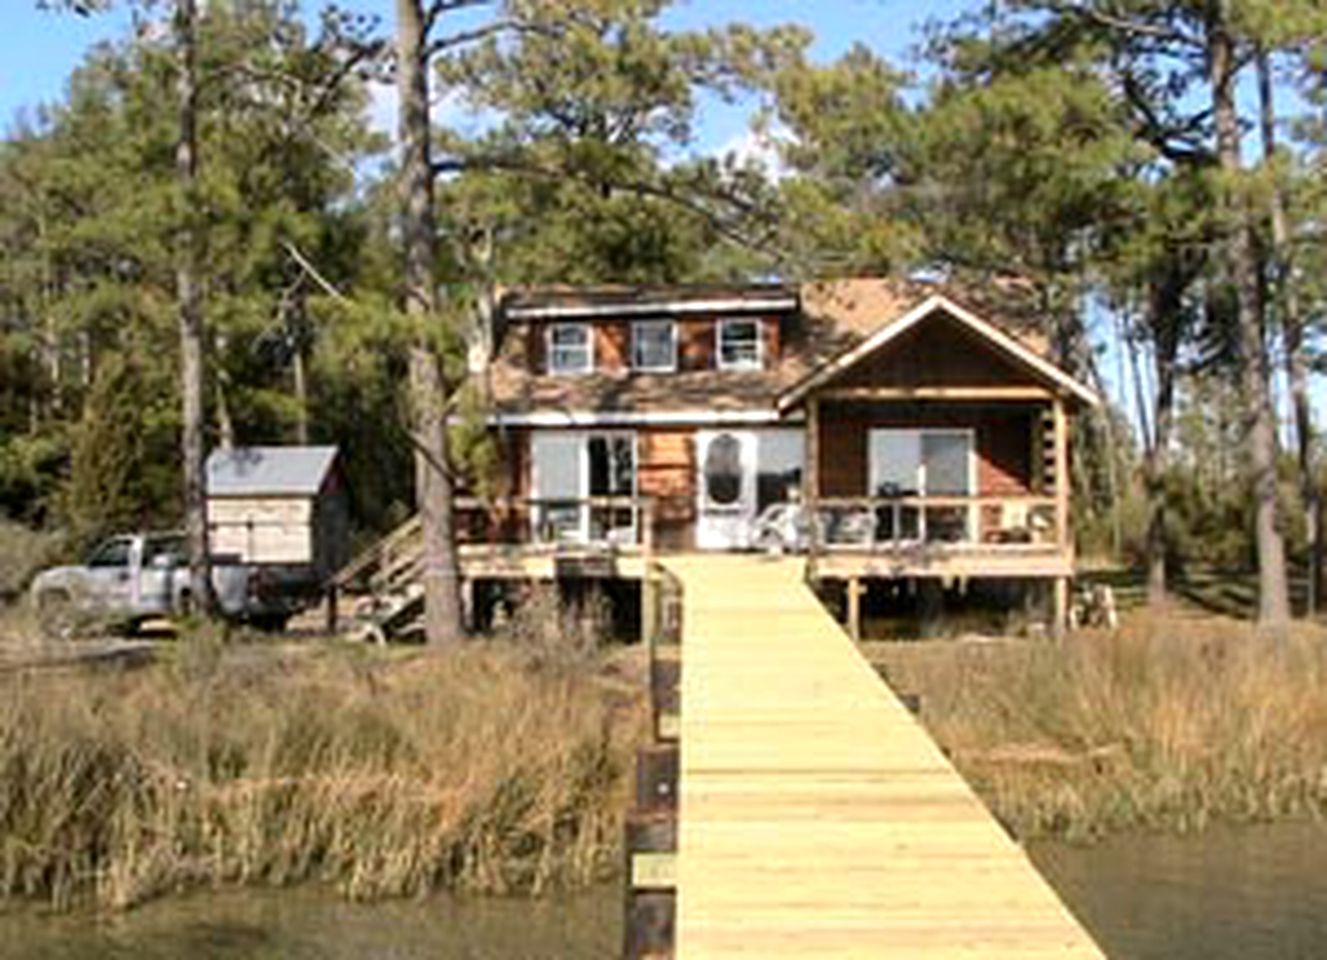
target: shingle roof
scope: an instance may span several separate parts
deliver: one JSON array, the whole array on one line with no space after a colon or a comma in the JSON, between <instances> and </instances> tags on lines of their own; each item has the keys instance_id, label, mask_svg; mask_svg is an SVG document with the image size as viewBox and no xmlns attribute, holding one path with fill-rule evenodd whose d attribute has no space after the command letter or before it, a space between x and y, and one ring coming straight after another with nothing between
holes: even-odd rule
<instances>
[{"instance_id":1,"label":"shingle roof","mask_svg":"<svg viewBox=\"0 0 1327 960\"><path fill-rule=\"evenodd\" d=\"M797 319L787 327L778 362L759 372L705 370L647 375L623 370L580 376L550 375L538 372L528 356L521 323L508 324L488 376L496 414L565 413L637 413L685 410L774 410L778 397L832 358L856 346L933 295L940 292L990 318L1037 353L1045 354L1045 342L1038 342L1033 321L1017 291L1002 290L996 285L980 296L927 282L877 278L851 278L806 283L798 287L755 285L748 288L584 288L558 287L508 292L504 305L555 311L560 306L598 306L685 303L712 297L721 292L731 300L758 298L777 291L797 298Z\"/></svg>"},{"instance_id":2,"label":"shingle roof","mask_svg":"<svg viewBox=\"0 0 1327 960\"><path fill-rule=\"evenodd\" d=\"M314 496L320 490L337 456L338 448L334 446L253 446L215 449L208 458L206 466L207 491L209 496Z\"/></svg>"}]
</instances>

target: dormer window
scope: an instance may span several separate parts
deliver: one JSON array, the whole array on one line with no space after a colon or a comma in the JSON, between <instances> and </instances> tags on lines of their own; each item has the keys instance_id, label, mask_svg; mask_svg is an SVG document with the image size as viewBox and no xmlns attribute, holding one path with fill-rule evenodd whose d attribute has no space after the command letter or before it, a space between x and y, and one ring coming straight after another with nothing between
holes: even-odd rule
<instances>
[{"instance_id":1,"label":"dormer window","mask_svg":"<svg viewBox=\"0 0 1327 960\"><path fill-rule=\"evenodd\" d=\"M672 320L635 321L632 325L632 370L644 372L671 372L677 369L677 348L676 325Z\"/></svg>"},{"instance_id":2,"label":"dormer window","mask_svg":"<svg viewBox=\"0 0 1327 960\"><path fill-rule=\"evenodd\" d=\"M760 321L755 319L729 319L719 321L717 334L718 342L718 367L723 370L754 370L762 368L762 342Z\"/></svg>"},{"instance_id":3,"label":"dormer window","mask_svg":"<svg viewBox=\"0 0 1327 960\"><path fill-rule=\"evenodd\" d=\"M587 323L557 323L550 326L548 332L548 369L551 374L582 374L591 372L593 368L593 355L591 329Z\"/></svg>"}]
</instances>

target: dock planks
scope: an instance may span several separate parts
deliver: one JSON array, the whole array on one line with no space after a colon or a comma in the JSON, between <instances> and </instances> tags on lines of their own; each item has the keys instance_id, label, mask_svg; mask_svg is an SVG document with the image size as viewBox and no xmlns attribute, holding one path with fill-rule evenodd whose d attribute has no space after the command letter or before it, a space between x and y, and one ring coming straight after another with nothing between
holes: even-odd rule
<instances>
[{"instance_id":1,"label":"dock planks","mask_svg":"<svg viewBox=\"0 0 1327 960\"><path fill-rule=\"evenodd\" d=\"M912 715L899 703L803 583L803 561L726 555L667 558L665 565L682 579L684 598L677 941L678 960L715 960L730 957L795 958L1088 957L1104 956L1013 841L1006 835Z\"/></svg>"}]
</instances>

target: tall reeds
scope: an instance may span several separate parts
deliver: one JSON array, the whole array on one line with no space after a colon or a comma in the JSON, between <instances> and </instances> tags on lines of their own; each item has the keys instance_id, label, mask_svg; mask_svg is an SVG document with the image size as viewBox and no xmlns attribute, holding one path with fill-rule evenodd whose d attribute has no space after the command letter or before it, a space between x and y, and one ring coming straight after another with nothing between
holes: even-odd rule
<instances>
[{"instance_id":1,"label":"tall reeds","mask_svg":"<svg viewBox=\"0 0 1327 960\"><path fill-rule=\"evenodd\" d=\"M1236 621L1139 618L1117 632L1086 632L1061 645L934 646L930 651L895 651L890 678L922 695L924 722L998 816L1021 836L1053 835L1080 838L1137 827L1186 831L1199 829L1212 820L1242 821L1317 814L1327 808L1327 641L1320 630L1304 630L1282 641L1268 640Z\"/></svg>"},{"instance_id":2,"label":"tall reeds","mask_svg":"<svg viewBox=\"0 0 1327 960\"><path fill-rule=\"evenodd\" d=\"M638 702L598 680L591 671L549 671L518 650L481 646L437 657L344 650L282 657L263 650L224 651L198 638L182 645L176 662L133 673L10 676L0 679L0 895L44 898L61 907L89 894L102 905L125 906L174 889L200 884L333 882L353 898L418 894L441 886L491 892L532 892L599 879L617 866L626 771L642 723Z\"/></svg>"}]
</instances>

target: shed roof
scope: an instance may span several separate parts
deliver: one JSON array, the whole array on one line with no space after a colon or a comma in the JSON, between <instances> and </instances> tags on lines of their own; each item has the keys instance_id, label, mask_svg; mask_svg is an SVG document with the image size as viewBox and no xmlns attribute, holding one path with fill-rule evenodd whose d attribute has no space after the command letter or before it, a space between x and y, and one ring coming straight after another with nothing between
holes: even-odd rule
<instances>
[{"instance_id":1,"label":"shed roof","mask_svg":"<svg viewBox=\"0 0 1327 960\"><path fill-rule=\"evenodd\" d=\"M315 496L321 488L339 452L336 446L251 446L219 449L212 451L206 463L207 492L209 496Z\"/></svg>"}]
</instances>

